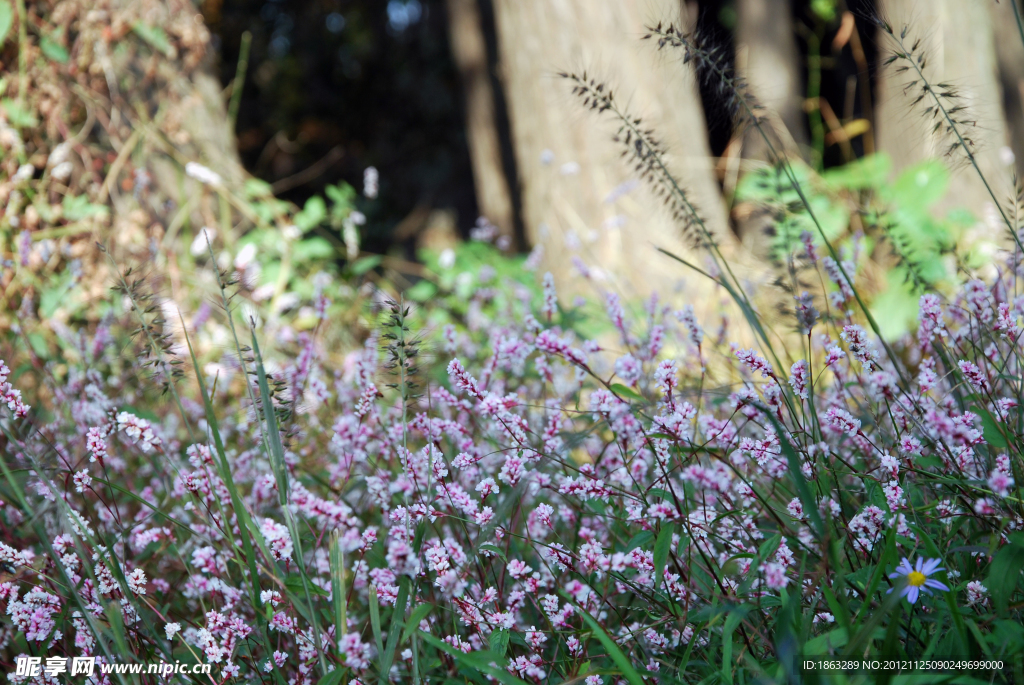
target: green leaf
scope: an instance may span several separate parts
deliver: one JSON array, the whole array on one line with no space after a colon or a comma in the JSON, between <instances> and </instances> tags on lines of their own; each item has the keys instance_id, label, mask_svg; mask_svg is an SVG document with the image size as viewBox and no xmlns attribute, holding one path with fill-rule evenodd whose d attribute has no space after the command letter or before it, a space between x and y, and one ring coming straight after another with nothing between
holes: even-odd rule
<instances>
[{"instance_id":1,"label":"green leaf","mask_svg":"<svg viewBox=\"0 0 1024 685\"><path fill-rule=\"evenodd\" d=\"M218 468L222 479L228 489L232 507L238 519L243 551L250 578L250 601L254 607L262 607L263 603L259 596L260 588L255 560L254 542L266 558L272 557L251 516L243 504L229 466L218 421L202 373L196 373L196 380L203 404L209 434L213 439L218 461ZM183 319L181 319L182 329L194 369L200 368L198 360ZM261 630L258 638L266 648L270 643L266 619L260 621ZM228 544L232 553L236 559L240 556L234 541L234 536L227 536Z\"/></svg>"},{"instance_id":2,"label":"green leaf","mask_svg":"<svg viewBox=\"0 0 1024 685\"><path fill-rule=\"evenodd\" d=\"M64 276L59 279L57 283L43 291L40 297L39 312L42 316L44 320L49 319L60 306L69 304L67 296L74 284L74 276L71 272L67 272Z\"/></svg>"},{"instance_id":3,"label":"green leaf","mask_svg":"<svg viewBox=\"0 0 1024 685\"><path fill-rule=\"evenodd\" d=\"M985 656L990 658L993 656L991 648L981 630L977 624L973 619L968 618L964 621L970 630L977 643L982 649Z\"/></svg>"},{"instance_id":4,"label":"green leaf","mask_svg":"<svg viewBox=\"0 0 1024 685\"><path fill-rule=\"evenodd\" d=\"M883 186L885 196L896 204L901 210L919 215L924 214L928 207L944 197L950 178L950 174L944 163L936 160L926 160L903 171L892 185Z\"/></svg>"},{"instance_id":5,"label":"green leaf","mask_svg":"<svg viewBox=\"0 0 1024 685\"><path fill-rule=\"evenodd\" d=\"M878 322L883 338L889 340L895 339L915 327L917 321L919 306L919 295L914 294L901 271L892 268L885 276L887 285L885 290L875 296L869 307L872 314Z\"/></svg>"},{"instance_id":6,"label":"green leaf","mask_svg":"<svg viewBox=\"0 0 1024 685\"><path fill-rule=\"evenodd\" d=\"M634 549L641 548L648 544L655 538L651 531L642 531L634 536L628 541L624 550L623 551L628 553Z\"/></svg>"},{"instance_id":7,"label":"green leaf","mask_svg":"<svg viewBox=\"0 0 1024 685\"><path fill-rule=\"evenodd\" d=\"M0 47L2 47L13 23L13 9L8 0L0 0Z\"/></svg>"},{"instance_id":8,"label":"green leaf","mask_svg":"<svg viewBox=\"0 0 1024 685\"><path fill-rule=\"evenodd\" d=\"M998 648L998 653L1003 656L1013 654L1024 650L1024 627L1019 622L1011 620L996 620L993 624L992 631L988 639L990 643Z\"/></svg>"},{"instance_id":9,"label":"green leaf","mask_svg":"<svg viewBox=\"0 0 1024 685\"><path fill-rule=\"evenodd\" d=\"M437 286L433 282L423 279L410 288L405 291L405 296L412 301L421 302L425 302L431 299L437 294L438 290Z\"/></svg>"},{"instance_id":10,"label":"green leaf","mask_svg":"<svg viewBox=\"0 0 1024 685\"><path fill-rule=\"evenodd\" d=\"M331 591L335 623L338 637L346 631L347 625L347 596L345 591L344 578L345 563L343 550L337 530L332 533L329 550L329 562L332 593Z\"/></svg>"},{"instance_id":11,"label":"green leaf","mask_svg":"<svg viewBox=\"0 0 1024 685\"><path fill-rule=\"evenodd\" d=\"M339 186L327 185L324 192L333 204L330 212L332 225L341 226L343 222L351 213L356 195L355 189L347 183L343 183Z\"/></svg>"},{"instance_id":12,"label":"green leaf","mask_svg":"<svg viewBox=\"0 0 1024 685\"><path fill-rule=\"evenodd\" d=\"M418 629L420 623L430 612L435 607L430 604L420 604L411 611L401 638L400 643L405 643L413 632Z\"/></svg>"},{"instance_id":13,"label":"green leaf","mask_svg":"<svg viewBox=\"0 0 1024 685\"><path fill-rule=\"evenodd\" d=\"M490 552L499 556L502 560L507 561L505 553L500 548L493 544L488 543L484 543L479 546L480 551L486 551Z\"/></svg>"},{"instance_id":14,"label":"green leaf","mask_svg":"<svg viewBox=\"0 0 1024 685\"><path fill-rule=\"evenodd\" d=\"M822 176L824 181L833 188L854 190L878 188L883 186L888 178L892 166L890 157L884 153L875 153L836 168L825 171Z\"/></svg>"},{"instance_id":15,"label":"green leaf","mask_svg":"<svg viewBox=\"0 0 1024 685\"><path fill-rule=\"evenodd\" d=\"M380 682L385 684L389 683L390 673L401 630L404 624L404 616L410 591L411 579L407 576L403 576L399 582L399 588L394 609L391 616L386 647L380 659Z\"/></svg>"},{"instance_id":16,"label":"green leaf","mask_svg":"<svg viewBox=\"0 0 1024 685\"><path fill-rule=\"evenodd\" d=\"M119 654L123 655L127 655L131 653L127 645L123 615L121 608L116 602L108 602L103 605L104 613L108 621Z\"/></svg>"},{"instance_id":17,"label":"green leaf","mask_svg":"<svg viewBox=\"0 0 1024 685\"><path fill-rule=\"evenodd\" d=\"M785 431L779 424L776 418L770 414L766 414L773 424L781 437L781 445L782 453L786 457L791 477L796 487L797 492L805 511L808 515L809 521L819 539L824 537L824 524L819 513L816 500L812 494L806 478L802 472L800 459L796 452L785 435Z\"/></svg>"},{"instance_id":18,"label":"green leaf","mask_svg":"<svg viewBox=\"0 0 1024 685\"><path fill-rule=\"evenodd\" d=\"M995 607L1001 615L1005 614L1009 600L1015 591L1020 579L1021 572L1024 567L1024 534L1018 533L1010 536L1008 543L1000 548L991 564L987 584Z\"/></svg>"},{"instance_id":19,"label":"green leaf","mask_svg":"<svg viewBox=\"0 0 1024 685\"><path fill-rule=\"evenodd\" d=\"M733 668L737 665L733 662L732 655L732 635L735 630L740 624L748 612L753 608L752 605L745 604L735 608L729 612L723 627L722 645L722 661L723 667L722 671L723 681L728 684L732 684L732 674Z\"/></svg>"},{"instance_id":20,"label":"green leaf","mask_svg":"<svg viewBox=\"0 0 1024 685\"><path fill-rule=\"evenodd\" d=\"M79 221L91 217L105 215L108 211L107 206L96 204L90 202L85 195L75 195L70 193L65 195L62 204L63 217L69 221Z\"/></svg>"},{"instance_id":21,"label":"green leaf","mask_svg":"<svg viewBox=\"0 0 1024 685\"><path fill-rule=\"evenodd\" d=\"M317 236L300 241L293 246L293 256L296 262L306 262L319 259L328 259L335 255L335 248L328 240L322 237Z\"/></svg>"},{"instance_id":22,"label":"green leaf","mask_svg":"<svg viewBox=\"0 0 1024 685\"><path fill-rule=\"evenodd\" d=\"M976 414L980 415L983 429L983 435L987 443L998 450L1006 449L1008 445L1003 433L1000 431L991 414L987 411L976 410Z\"/></svg>"},{"instance_id":23,"label":"green leaf","mask_svg":"<svg viewBox=\"0 0 1024 685\"><path fill-rule=\"evenodd\" d=\"M802 651L803 655L814 656L833 654L837 650L845 646L848 641L848 635L845 628L837 628L828 632L808 640Z\"/></svg>"},{"instance_id":24,"label":"green leaf","mask_svg":"<svg viewBox=\"0 0 1024 685\"><path fill-rule=\"evenodd\" d=\"M271 395L268 381L257 338L254 329L251 333L251 340L258 381L260 401L263 409L263 418L266 423L266 441L265 448L277 483L279 500L282 507L287 506L289 489L288 482L288 473L285 463L284 450Z\"/></svg>"},{"instance_id":25,"label":"green leaf","mask_svg":"<svg viewBox=\"0 0 1024 685\"><path fill-rule=\"evenodd\" d=\"M645 401L643 397L634 390L622 384L612 384L610 387L613 392L617 395L641 402Z\"/></svg>"},{"instance_id":26,"label":"green leaf","mask_svg":"<svg viewBox=\"0 0 1024 685\"><path fill-rule=\"evenodd\" d=\"M485 652L472 652L465 654L460 650L449 645L431 634L419 631L418 635L421 640L452 657L460 667L486 675L497 680L505 685L527 685L525 681L511 674L500 666L505 659L489 651ZM493 666L497 662L498 667Z\"/></svg>"},{"instance_id":27,"label":"green leaf","mask_svg":"<svg viewBox=\"0 0 1024 685\"><path fill-rule=\"evenodd\" d=\"M357 276L366 273L380 264L382 260L381 256L373 255L356 260L351 267L352 272Z\"/></svg>"},{"instance_id":28,"label":"green leaf","mask_svg":"<svg viewBox=\"0 0 1024 685\"><path fill-rule=\"evenodd\" d=\"M901 598L899 593L894 592L884 596L880 606L873 611L857 632L853 633L843 655L850 657L861 654L865 644L874 639L875 630L887 616L892 620L898 620Z\"/></svg>"},{"instance_id":29,"label":"green leaf","mask_svg":"<svg viewBox=\"0 0 1024 685\"><path fill-rule=\"evenodd\" d=\"M820 19L826 22L832 22L835 18L837 9L836 6L836 0L811 0L810 6L815 15Z\"/></svg>"},{"instance_id":30,"label":"green leaf","mask_svg":"<svg viewBox=\"0 0 1024 685\"><path fill-rule=\"evenodd\" d=\"M872 573L864 596L870 599L874 597L875 593L885 574L886 567L890 564L896 566L896 532L894 528L889 528L886 532L886 544L883 552L880 556L879 560ZM873 611L870 602L865 602L859 615L854 620L854 629ZM863 566L861 571L866 572L870 571L870 566Z\"/></svg>"},{"instance_id":31,"label":"green leaf","mask_svg":"<svg viewBox=\"0 0 1024 685\"><path fill-rule=\"evenodd\" d=\"M382 637L381 625L379 611L379 601L375 585L371 584L369 588L369 602L371 629L374 637L377 649L378 655L382 655L384 651L384 645Z\"/></svg>"},{"instance_id":32,"label":"green leaf","mask_svg":"<svg viewBox=\"0 0 1024 685\"><path fill-rule=\"evenodd\" d=\"M40 49L46 57L54 61L64 64L69 60L69 54L67 50L59 41L62 36L62 31L59 30L50 35L43 34L40 41Z\"/></svg>"},{"instance_id":33,"label":"green leaf","mask_svg":"<svg viewBox=\"0 0 1024 685\"><path fill-rule=\"evenodd\" d=\"M272 185L261 179L251 178L245 181L243 187L245 195L248 199L253 199L259 197L273 196Z\"/></svg>"},{"instance_id":34,"label":"green leaf","mask_svg":"<svg viewBox=\"0 0 1024 685\"><path fill-rule=\"evenodd\" d=\"M782 539L782 534L775 534L769 538L759 546L757 557L762 560L766 560L779 549Z\"/></svg>"},{"instance_id":35,"label":"green leaf","mask_svg":"<svg viewBox=\"0 0 1024 685\"><path fill-rule=\"evenodd\" d=\"M295 215L295 224L301 231L305 232L323 223L327 216L327 208L326 203L322 197L315 195L308 199L301 211Z\"/></svg>"},{"instance_id":36,"label":"green leaf","mask_svg":"<svg viewBox=\"0 0 1024 685\"><path fill-rule=\"evenodd\" d=\"M298 594L305 591L304 580L300 574L294 573L286 577L285 581L285 585L288 590L294 593ZM311 582L308 588L310 592L316 595L325 597L330 594Z\"/></svg>"},{"instance_id":37,"label":"green leaf","mask_svg":"<svg viewBox=\"0 0 1024 685\"><path fill-rule=\"evenodd\" d=\"M666 502L673 502L676 500L670 492L661 488L649 488L646 493L648 498L655 497L659 497Z\"/></svg>"},{"instance_id":38,"label":"green leaf","mask_svg":"<svg viewBox=\"0 0 1024 685\"><path fill-rule=\"evenodd\" d=\"M169 41L167 35L161 27L157 26L150 26L141 22L135 22L132 27L135 33L152 47L169 58L173 58L175 54L174 48Z\"/></svg>"},{"instance_id":39,"label":"green leaf","mask_svg":"<svg viewBox=\"0 0 1024 685\"><path fill-rule=\"evenodd\" d=\"M661 588L664 577L665 566L670 552L673 538L674 528L674 524L668 524L663 526L658 536L654 547L653 558L655 569L655 590Z\"/></svg>"},{"instance_id":40,"label":"green leaf","mask_svg":"<svg viewBox=\"0 0 1024 685\"><path fill-rule=\"evenodd\" d=\"M28 342L35 354L44 360L48 360L50 357L49 349L45 339L42 335L36 332L32 332L27 335Z\"/></svg>"},{"instance_id":41,"label":"green leaf","mask_svg":"<svg viewBox=\"0 0 1024 685\"><path fill-rule=\"evenodd\" d=\"M631 685L645 685L644 680L634 667L629 657L624 654L617 644L604 630L598 622L585 611L580 610L579 614L590 628L618 667L621 673ZM568 594L562 592L564 597L571 600Z\"/></svg>"},{"instance_id":42,"label":"green leaf","mask_svg":"<svg viewBox=\"0 0 1024 685\"><path fill-rule=\"evenodd\" d=\"M502 656L506 655L510 637L508 630L500 629L492 632L489 638L489 646L491 651Z\"/></svg>"},{"instance_id":43,"label":"green leaf","mask_svg":"<svg viewBox=\"0 0 1024 685\"><path fill-rule=\"evenodd\" d=\"M34 114L15 100L10 98L4 98L0 103L4 110L10 123L17 128L31 128L36 126L38 122Z\"/></svg>"},{"instance_id":44,"label":"green leaf","mask_svg":"<svg viewBox=\"0 0 1024 685\"><path fill-rule=\"evenodd\" d=\"M337 667L325 675L318 681L317 685L340 685L344 674L345 669Z\"/></svg>"}]
</instances>

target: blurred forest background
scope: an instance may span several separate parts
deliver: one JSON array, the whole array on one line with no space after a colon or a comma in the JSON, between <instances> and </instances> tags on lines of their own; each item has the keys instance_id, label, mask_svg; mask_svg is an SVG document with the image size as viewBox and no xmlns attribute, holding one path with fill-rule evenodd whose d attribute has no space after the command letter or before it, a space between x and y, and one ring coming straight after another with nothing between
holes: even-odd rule
<instances>
[{"instance_id":1,"label":"blurred forest background","mask_svg":"<svg viewBox=\"0 0 1024 685\"><path fill-rule=\"evenodd\" d=\"M322 0L303 2L270 0L204 0L200 9L211 32L219 77L226 87L235 79L244 43L251 39L237 122L238 150L247 171L270 182L278 195L299 204L341 178L360 188L364 168L374 165L381 175L380 201L368 206L363 247L378 253L401 245L411 254L416 242L465 237L483 214L522 251L556 234L548 253L549 265L568 264L563 242L591 244L594 262L612 266L619 260L636 265L649 257L630 240L607 240L594 232L610 226L638 234L639 242L671 240L672 230L628 203L631 185L606 132L583 117L556 75L560 70L589 68L630 100L667 143L712 225L743 240L757 240L759 218L733 198L739 176L763 155L756 141L735 128L714 83L695 84L684 68L638 43L646 24L675 21L699 30L748 81L795 152L820 171L881 150L896 158L896 169L944 152L915 119L880 61L888 54L868 17L882 15L896 25L908 21L928 44L935 75L961 88L978 121L979 159L1000 177L1011 159L1024 160L1024 124L1021 114L1024 67L1011 0L706 0L677 3L673 0ZM984 199L967 179L948 201L984 214Z\"/></svg>"},{"instance_id":2,"label":"blurred forest background","mask_svg":"<svg viewBox=\"0 0 1024 685\"><path fill-rule=\"evenodd\" d=\"M247 235L250 226L283 231L292 206L301 229L323 242L305 243L302 254L349 264L366 255L388 256L389 279L402 274L406 288L424 275L418 248L433 247L435 255L480 228L509 253L533 253L537 267L552 271L560 288L579 289L580 278L611 282L627 298L680 290L681 268L655 249L688 250L679 227L621 157L613 123L592 118L560 73L584 73L602 83L665 144L668 162L718 242L740 262L754 289L774 277L764 268L790 215L785 187L763 192L771 167L763 140L742 126L729 105L734 74L764 106L782 152L797 162L826 211L831 239L846 235L855 254L865 231L864 208L910 210L901 220L937 274L942 256L961 235L989 233L995 198L1014 197L1014 171L1024 170L1024 52L1020 0L203 0L0 1L0 142L7 154L0 194L17 199L0 219L9 252L21 254L42 240L80 236L109 224L121 245L136 244L134 258L149 259L178 236L191 239L202 226L219 226L227 249L240 237L277 250L271 232ZM880 37L876 18L910 28L906 41L927 57L927 77L957 101L980 167L995 186L992 194L961 167L926 195L927 174L901 187L899 174L950 152L949 132L935 127L934 112L907 95L908 77L886 63L894 48ZM723 73L701 76L675 52L641 39L658 23L697 32ZM208 166L225 181L211 194L190 190L188 161ZM877 249L869 245L882 292L892 255ZM380 189L365 193L366 169L376 168ZM939 232L930 216L961 212ZM293 273L286 268L273 286L280 296ZM79 192L83 209L63 207ZM82 246L71 256L94 262ZM44 192L26 191L37 180Z\"/></svg>"}]
</instances>

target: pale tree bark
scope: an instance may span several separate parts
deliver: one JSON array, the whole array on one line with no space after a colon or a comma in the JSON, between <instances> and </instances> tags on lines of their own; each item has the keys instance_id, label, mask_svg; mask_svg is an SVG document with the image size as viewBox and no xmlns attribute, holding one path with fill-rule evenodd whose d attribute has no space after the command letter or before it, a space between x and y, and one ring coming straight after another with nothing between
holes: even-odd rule
<instances>
[{"instance_id":1,"label":"pale tree bark","mask_svg":"<svg viewBox=\"0 0 1024 685\"><path fill-rule=\"evenodd\" d=\"M737 4L736 49L736 70L746 81L750 92L764 109L766 122L772 130L772 141L778 152L797 158L805 158L799 147L808 145L804 121L800 71L801 59L796 45L790 0L739 0ZM750 160L753 165L767 161L769 150L761 133L756 127L746 127L730 144L725 155L725 195L731 196L741 175L741 160ZM733 204L732 217L738 234L748 249L761 255L766 252L766 236L774 221L771 213L756 211L751 203Z\"/></svg>"},{"instance_id":2,"label":"pale tree bark","mask_svg":"<svg viewBox=\"0 0 1024 685\"><path fill-rule=\"evenodd\" d=\"M657 246L680 252L701 263L701 257L688 251L679 228L646 189L639 189L629 166L619 158L624 148L610 139L617 128L610 116L596 117L571 96L570 84L557 76L561 70L582 72L604 81L635 116L643 116L645 126L653 127L669 151L668 162L720 241L729 241L722 201L713 174L701 104L693 76L677 54L658 55L653 46L642 42L646 24L679 20L679 0L603 0L494 0L502 77L509 106L513 141L520 177L523 221L530 243L544 247L544 268L553 272L561 290L585 291L571 264L576 256L608 279L599 287L617 290L628 297L648 295L653 288L667 296L686 278L689 298L697 299L699 278L657 252Z\"/></svg>"},{"instance_id":3,"label":"pale tree bark","mask_svg":"<svg viewBox=\"0 0 1024 685\"><path fill-rule=\"evenodd\" d=\"M1002 103L1009 129L1010 143L1015 156L1018 175L1024 175L1024 44L1012 4L1016 3L1024 21L1024 9L1020 9L1020 0L1005 0L999 3L988 3L995 32L995 43L1003 98Z\"/></svg>"},{"instance_id":4,"label":"pale tree bark","mask_svg":"<svg viewBox=\"0 0 1024 685\"><path fill-rule=\"evenodd\" d=\"M1008 197L1012 169L1005 162L1005 149L1008 144L1007 124L1003 110L992 19L986 2L971 0L882 0L883 12L897 34L908 24L907 46L919 39L926 58L925 73L931 83L951 83L959 94L960 104L967 107L959 116L970 123L964 131L975 142L975 154L978 164L1000 201ZM917 76L896 73L894 64L881 73L878 90L878 148L892 156L896 172L924 159L944 157L953 139L943 131L933 132L934 120L923 110L930 104L922 100L916 107L910 106L919 91L903 89ZM951 161L953 181L941 208L965 207L979 219L991 214L996 206L972 166L963 163L963 154L956 150ZM888 36L880 35L884 59L894 46Z\"/></svg>"},{"instance_id":5,"label":"pale tree bark","mask_svg":"<svg viewBox=\"0 0 1024 685\"><path fill-rule=\"evenodd\" d=\"M806 145L802 104L804 99L801 87L800 58L795 39L790 0L739 0L737 7L737 67L747 80L752 93L769 112L773 125L785 127L782 140ZM763 154L761 137L749 132L744 142L744 157L759 157Z\"/></svg>"},{"instance_id":6,"label":"pale tree bark","mask_svg":"<svg viewBox=\"0 0 1024 685\"><path fill-rule=\"evenodd\" d=\"M498 227L503 235L514 238L514 216L512 196L502 157L495 98L489 67L485 35L478 0L447 0L450 40L453 57L461 75L466 102L466 120L468 144L478 204L480 213Z\"/></svg>"}]
</instances>

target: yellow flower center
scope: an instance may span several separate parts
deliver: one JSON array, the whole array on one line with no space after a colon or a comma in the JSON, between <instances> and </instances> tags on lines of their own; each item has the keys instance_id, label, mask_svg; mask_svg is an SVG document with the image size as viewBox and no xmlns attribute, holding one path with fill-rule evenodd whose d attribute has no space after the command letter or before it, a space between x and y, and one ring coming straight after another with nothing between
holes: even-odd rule
<instances>
[{"instance_id":1,"label":"yellow flower center","mask_svg":"<svg viewBox=\"0 0 1024 685\"><path fill-rule=\"evenodd\" d=\"M924 574L917 571L913 571L907 575L908 583L912 586L919 587L924 585L927 579L927 578Z\"/></svg>"}]
</instances>

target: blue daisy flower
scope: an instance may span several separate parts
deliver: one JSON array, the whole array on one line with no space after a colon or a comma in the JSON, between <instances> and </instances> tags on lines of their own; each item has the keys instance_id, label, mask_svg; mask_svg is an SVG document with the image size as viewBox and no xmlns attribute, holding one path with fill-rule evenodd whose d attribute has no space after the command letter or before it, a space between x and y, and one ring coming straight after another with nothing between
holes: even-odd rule
<instances>
[{"instance_id":1,"label":"blue daisy flower","mask_svg":"<svg viewBox=\"0 0 1024 685\"><path fill-rule=\"evenodd\" d=\"M931 594L933 590L949 591L951 589L941 582L928 577L933 574L944 569L940 565L941 559L926 559L918 558L914 567L904 557L895 572L889 575L890 579L902 578L906 581L899 586L889 589L887 594L899 588L901 597L906 597L910 603L914 604L922 593Z\"/></svg>"}]
</instances>

